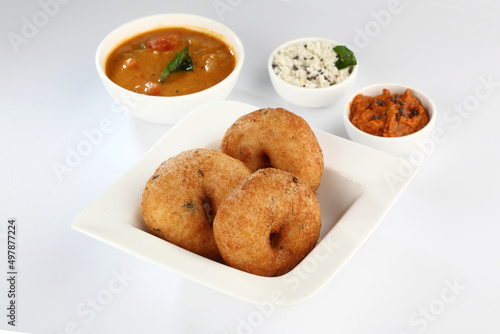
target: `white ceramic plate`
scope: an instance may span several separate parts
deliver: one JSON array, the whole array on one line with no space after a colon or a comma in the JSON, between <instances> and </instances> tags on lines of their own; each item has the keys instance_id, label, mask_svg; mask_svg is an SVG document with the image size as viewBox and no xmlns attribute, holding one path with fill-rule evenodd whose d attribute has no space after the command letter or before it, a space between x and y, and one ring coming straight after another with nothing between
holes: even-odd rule
<instances>
[{"instance_id":1,"label":"white ceramic plate","mask_svg":"<svg viewBox=\"0 0 500 334\"><path fill-rule=\"evenodd\" d=\"M325 168L318 194L322 212L322 229L318 245L298 266L283 276L271 278L252 275L204 258L167 242L149 233L143 221L140 206L142 193L147 180L164 160L185 150L203 147L217 149L226 130L238 117L257 109L257 107L234 101L219 101L204 105L194 110L177 124L166 134L124 175L75 218L72 228L152 263L177 273L192 280L244 300L278 306L295 304L304 300L320 290L351 257L370 235L397 199L418 170L404 160L321 131L314 130L324 153Z\"/></svg>"}]
</instances>

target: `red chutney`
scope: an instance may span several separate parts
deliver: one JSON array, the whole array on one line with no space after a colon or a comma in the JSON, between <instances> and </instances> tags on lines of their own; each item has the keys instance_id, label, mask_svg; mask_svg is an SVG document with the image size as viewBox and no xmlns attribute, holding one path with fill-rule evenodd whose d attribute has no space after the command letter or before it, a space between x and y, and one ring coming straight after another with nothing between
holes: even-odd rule
<instances>
[{"instance_id":1,"label":"red chutney","mask_svg":"<svg viewBox=\"0 0 500 334\"><path fill-rule=\"evenodd\" d=\"M398 137L408 135L418 131L427 125L429 121L429 116L427 112L416 97L412 95L409 88L402 94L391 94L389 90L383 88L383 94L373 97L371 97L360 94L356 96L350 106L350 114L349 118L352 124L362 131L373 135L385 137Z\"/></svg>"},{"instance_id":2,"label":"red chutney","mask_svg":"<svg viewBox=\"0 0 500 334\"><path fill-rule=\"evenodd\" d=\"M215 85L226 78L234 70L236 63L236 57L231 47L220 39L210 34L181 27L171 27L169 28L162 28L137 35L119 45L108 57L105 68L106 74L112 81L124 88L141 94L163 96L176 96L190 94L201 91ZM170 74L164 81L160 81L161 75L167 64L173 60L177 52L181 51L186 45L193 64L193 70L187 71L176 71Z\"/></svg>"}]
</instances>

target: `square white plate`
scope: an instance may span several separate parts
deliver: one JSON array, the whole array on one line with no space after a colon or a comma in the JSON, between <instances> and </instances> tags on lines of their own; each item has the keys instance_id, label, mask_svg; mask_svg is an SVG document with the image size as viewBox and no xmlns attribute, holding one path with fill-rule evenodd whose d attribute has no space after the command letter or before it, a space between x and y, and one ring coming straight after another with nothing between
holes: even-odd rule
<instances>
[{"instance_id":1,"label":"square white plate","mask_svg":"<svg viewBox=\"0 0 500 334\"><path fill-rule=\"evenodd\" d=\"M234 101L219 101L204 105L194 110L178 123L155 144L134 166L75 218L72 228L152 263L222 292L252 302L271 302L277 306L294 304L302 301L319 291L350 258L369 236L380 222L414 176L418 169L404 160L318 130L314 130L324 154L325 168L318 194L322 212L322 231L317 246L298 266L283 276L270 278L253 275L204 258L167 242L149 233L143 221L140 205L144 186L159 165L168 158L188 149L203 147L217 149L226 130L237 118L259 108Z\"/></svg>"}]
</instances>

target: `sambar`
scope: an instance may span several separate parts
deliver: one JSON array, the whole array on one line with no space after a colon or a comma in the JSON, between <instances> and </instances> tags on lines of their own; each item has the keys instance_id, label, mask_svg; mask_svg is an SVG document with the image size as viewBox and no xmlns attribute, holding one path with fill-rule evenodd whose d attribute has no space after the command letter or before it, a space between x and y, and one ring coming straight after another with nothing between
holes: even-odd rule
<instances>
[{"instance_id":1,"label":"sambar","mask_svg":"<svg viewBox=\"0 0 500 334\"><path fill-rule=\"evenodd\" d=\"M227 77L234 69L236 65L236 56L231 47L219 38L208 33L182 27L168 27L142 33L125 41L112 51L106 61L105 68L106 75L114 82L124 88L137 93L161 96L177 96L190 94L201 91L215 85ZM188 45L188 52L193 64L192 70L186 71L178 70L171 73L168 78L160 82L160 77L166 66L173 61L177 53L183 50Z\"/></svg>"}]
</instances>

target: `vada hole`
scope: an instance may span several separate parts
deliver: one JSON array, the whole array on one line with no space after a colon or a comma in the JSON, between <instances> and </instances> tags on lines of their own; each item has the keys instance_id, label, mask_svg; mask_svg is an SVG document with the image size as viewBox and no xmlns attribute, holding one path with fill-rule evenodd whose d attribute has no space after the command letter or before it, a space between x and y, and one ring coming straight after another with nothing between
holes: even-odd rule
<instances>
[{"instance_id":1,"label":"vada hole","mask_svg":"<svg viewBox=\"0 0 500 334\"><path fill-rule=\"evenodd\" d=\"M277 246L279 239L280 236L279 233L271 233L269 239L270 237L270 244L272 248L275 248Z\"/></svg>"},{"instance_id":2,"label":"vada hole","mask_svg":"<svg viewBox=\"0 0 500 334\"><path fill-rule=\"evenodd\" d=\"M265 153L262 153L261 157L260 158L259 166L258 170L259 169L265 168L272 167L271 164L269 156Z\"/></svg>"},{"instance_id":3,"label":"vada hole","mask_svg":"<svg viewBox=\"0 0 500 334\"><path fill-rule=\"evenodd\" d=\"M276 248L277 247L281 237L281 231L282 230L272 231L269 237L270 245L272 248Z\"/></svg>"},{"instance_id":4,"label":"vada hole","mask_svg":"<svg viewBox=\"0 0 500 334\"><path fill-rule=\"evenodd\" d=\"M203 200L203 205L208 223L212 226L214 218L214 213L213 213L210 201L208 199L204 199L206 200Z\"/></svg>"}]
</instances>

